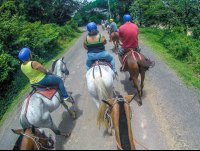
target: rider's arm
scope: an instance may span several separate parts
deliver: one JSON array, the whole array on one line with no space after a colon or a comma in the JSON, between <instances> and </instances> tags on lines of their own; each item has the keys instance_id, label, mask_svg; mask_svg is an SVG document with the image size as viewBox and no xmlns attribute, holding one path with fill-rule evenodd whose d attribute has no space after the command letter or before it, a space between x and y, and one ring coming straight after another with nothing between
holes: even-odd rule
<instances>
[{"instance_id":1,"label":"rider's arm","mask_svg":"<svg viewBox=\"0 0 200 151\"><path fill-rule=\"evenodd\" d=\"M49 72L49 70L44 68L41 64L35 61L33 61L32 64L33 69L38 70L39 70L45 73Z\"/></svg>"},{"instance_id":2,"label":"rider's arm","mask_svg":"<svg viewBox=\"0 0 200 151\"><path fill-rule=\"evenodd\" d=\"M101 42L105 44L107 44L107 41L104 35L102 34L101 33L102 38L101 36Z\"/></svg>"},{"instance_id":3,"label":"rider's arm","mask_svg":"<svg viewBox=\"0 0 200 151\"><path fill-rule=\"evenodd\" d=\"M118 33L119 39L123 44L123 40L121 36L121 32L120 27Z\"/></svg>"},{"instance_id":4,"label":"rider's arm","mask_svg":"<svg viewBox=\"0 0 200 151\"><path fill-rule=\"evenodd\" d=\"M86 50L87 50L87 42L85 37L83 45Z\"/></svg>"}]
</instances>

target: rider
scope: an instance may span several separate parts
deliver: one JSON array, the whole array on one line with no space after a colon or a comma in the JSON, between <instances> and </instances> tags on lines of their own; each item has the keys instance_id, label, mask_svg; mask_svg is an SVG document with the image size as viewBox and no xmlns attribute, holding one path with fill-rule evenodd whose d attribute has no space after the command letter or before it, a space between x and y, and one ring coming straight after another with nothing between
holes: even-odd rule
<instances>
[{"instance_id":1,"label":"rider","mask_svg":"<svg viewBox=\"0 0 200 151\"><path fill-rule=\"evenodd\" d=\"M119 59L121 63L122 64L123 64L123 60L122 56L126 55L125 54L125 50L129 48L135 48L139 53L140 51L140 50L138 42L138 36L139 32L138 27L136 24L132 23L131 22L131 16L128 14L127 14L123 16L124 24L125 25L122 25L119 29L119 40L123 43L121 47L119 48L118 55ZM122 71L122 67L121 66L120 71Z\"/></svg>"},{"instance_id":2,"label":"rider","mask_svg":"<svg viewBox=\"0 0 200 151\"><path fill-rule=\"evenodd\" d=\"M117 26L113 19L110 19L111 24L110 25L110 33L109 37L110 39L110 43L112 41L111 38L112 38L111 35L113 32L118 32Z\"/></svg>"},{"instance_id":3,"label":"rider","mask_svg":"<svg viewBox=\"0 0 200 151\"><path fill-rule=\"evenodd\" d=\"M59 86L61 93L64 99L64 101L67 101L69 97L68 96L65 88L62 79L56 76L52 75L48 75L48 74L50 71L49 69L45 69L41 64L35 61L31 61L32 57L31 51L27 48L22 48L18 55L19 59L23 62L21 66L21 69L24 74L29 78L31 84L37 84L47 86L55 85Z\"/></svg>"},{"instance_id":4,"label":"rider","mask_svg":"<svg viewBox=\"0 0 200 151\"><path fill-rule=\"evenodd\" d=\"M113 56L105 50L105 44L107 43L106 39L103 34L99 34L99 31L97 29L97 25L93 22L89 22L87 26L87 30L89 31L88 35L85 39L83 44L85 49L88 50L88 55L86 63L87 69L88 71L92 65L92 60L103 59L104 59L110 63L113 67L113 72L114 70L115 75L117 75L117 72L115 66L115 61Z\"/></svg>"}]
</instances>

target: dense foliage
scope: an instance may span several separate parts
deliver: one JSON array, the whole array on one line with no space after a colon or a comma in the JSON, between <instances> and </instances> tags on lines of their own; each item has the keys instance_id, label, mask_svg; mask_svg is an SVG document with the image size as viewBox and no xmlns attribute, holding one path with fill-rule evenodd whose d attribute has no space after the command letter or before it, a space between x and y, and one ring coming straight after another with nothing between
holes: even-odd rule
<instances>
[{"instance_id":1,"label":"dense foliage","mask_svg":"<svg viewBox=\"0 0 200 151\"><path fill-rule=\"evenodd\" d=\"M28 81L27 77L21 72L20 67L20 62L18 58L18 53L20 49L24 47L28 47L32 52L34 56L34 59L42 63L46 62L53 58L57 54L59 53L59 46L58 41L63 40L72 39L79 30L77 25L75 21L69 17L68 20L65 18L65 14L63 19L56 18L56 11L52 12L54 16L51 21L56 23L46 24L49 20L47 18L45 19L45 12L38 12L33 15L31 12L35 10L37 3L37 7L42 7L44 1L39 1L23 0L23 4L18 0L14 1L7 1L1 2L0 11L0 74L0 93L0 119L5 112L9 105L19 93L22 88ZM60 26L57 24L64 24L64 26ZM73 12L70 10L68 15ZM34 2L34 6L30 3ZM27 5L29 1L29 6ZM46 10L44 7L44 11ZM70 9L69 8L64 9Z\"/></svg>"}]
</instances>

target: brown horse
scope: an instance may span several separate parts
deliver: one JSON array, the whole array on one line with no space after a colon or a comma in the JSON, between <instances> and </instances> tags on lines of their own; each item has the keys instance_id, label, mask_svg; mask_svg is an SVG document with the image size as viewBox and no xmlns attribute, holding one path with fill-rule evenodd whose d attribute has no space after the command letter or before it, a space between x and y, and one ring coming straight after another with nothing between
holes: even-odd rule
<instances>
[{"instance_id":1,"label":"brown horse","mask_svg":"<svg viewBox=\"0 0 200 151\"><path fill-rule=\"evenodd\" d=\"M125 65L124 66L125 71L128 71L130 75L130 81L133 80L134 85L136 88L139 95L139 105L140 107L142 105L142 101L141 97L143 94L144 81L145 77L145 72L150 68L148 67L153 67L155 66L155 62L148 59L142 54L137 52L137 51L136 47L135 49L127 49L126 51L126 55L124 56L128 55L124 61ZM138 83L138 79L139 73L141 76L141 89Z\"/></svg>"},{"instance_id":2,"label":"brown horse","mask_svg":"<svg viewBox=\"0 0 200 151\"><path fill-rule=\"evenodd\" d=\"M113 32L111 35L112 40L115 47L116 52L117 54L117 49L119 48L120 44L119 37L118 36L118 32Z\"/></svg>"},{"instance_id":3,"label":"brown horse","mask_svg":"<svg viewBox=\"0 0 200 151\"><path fill-rule=\"evenodd\" d=\"M42 130L39 130L34 127L28 129L22 130L24 129L12 130L15 134L21 135L20 136L15 145L13 149L14 150L50 150L55 148L56 143L55 138L51 136L47 136Z\"/></svg>"},{"instance_id":4,"label":"brown horse","mask_svg":"<svg viewBox=\"0 0 200 151\"><path fill-rule=\"evenodd\" d=\"M122 96L119 96L115 99L101 100L106 104L107 110L105 116L106 118L107 116L109 123L110 121L112 126L113 125L115 130L115 134L116 142L120 148L118 146L118 149L129 150L136 150L135 145L133 139L132 129L131 124L131 119L132 113L130 108L130 104L136 95L131 95L123 98Z\"/></svg>"}]
</instances>

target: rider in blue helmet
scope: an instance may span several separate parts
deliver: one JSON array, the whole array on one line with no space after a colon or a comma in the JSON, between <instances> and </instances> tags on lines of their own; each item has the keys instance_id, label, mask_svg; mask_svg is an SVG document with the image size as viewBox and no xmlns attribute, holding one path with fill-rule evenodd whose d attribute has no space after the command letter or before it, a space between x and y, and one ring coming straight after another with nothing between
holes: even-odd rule
<instances>
[{"instance_id":1,"label":"rider in blue helmet","mask_svg":"<svg viewBox=\"0 0 200 151\"><path fill-rule=\"evenodd\" d=\"M99 34L99 32L95 23L93 22L92 22L87 25L88 32L89 31L88 35L85 39L83 45L84 43L84 47L88 52L88 56L86 62L86 66L88 71L91 68L93 60L104 59L108 62L113 66L113 70L116 75L117 75L117 72L115 66L115 61L113 56L105 50L105 44L107 43L106 39L103 34Z\"/></svg>"},{"instance_id":2,"label":"rider in blue helmet","mask_svg":"<svg viewBox=\"0 0 200 151\"><path fill-rule=\"evenodd\" d=\"M67 101L69 97L68 96L65 88L62 79L58 77L53 75L49 75L48 73L50 72L49 69L45 69L41 64L35 61L31 61L32 57L31 51L27 48L22 48L19 53L18 56L21 61L23 61L22 66L21 64L21 69L24 74L29 78L31 84L37 84L46 86L57 85L59 86L61 93L64 99L64 101Z\"/></svg>"}]
</instances>

